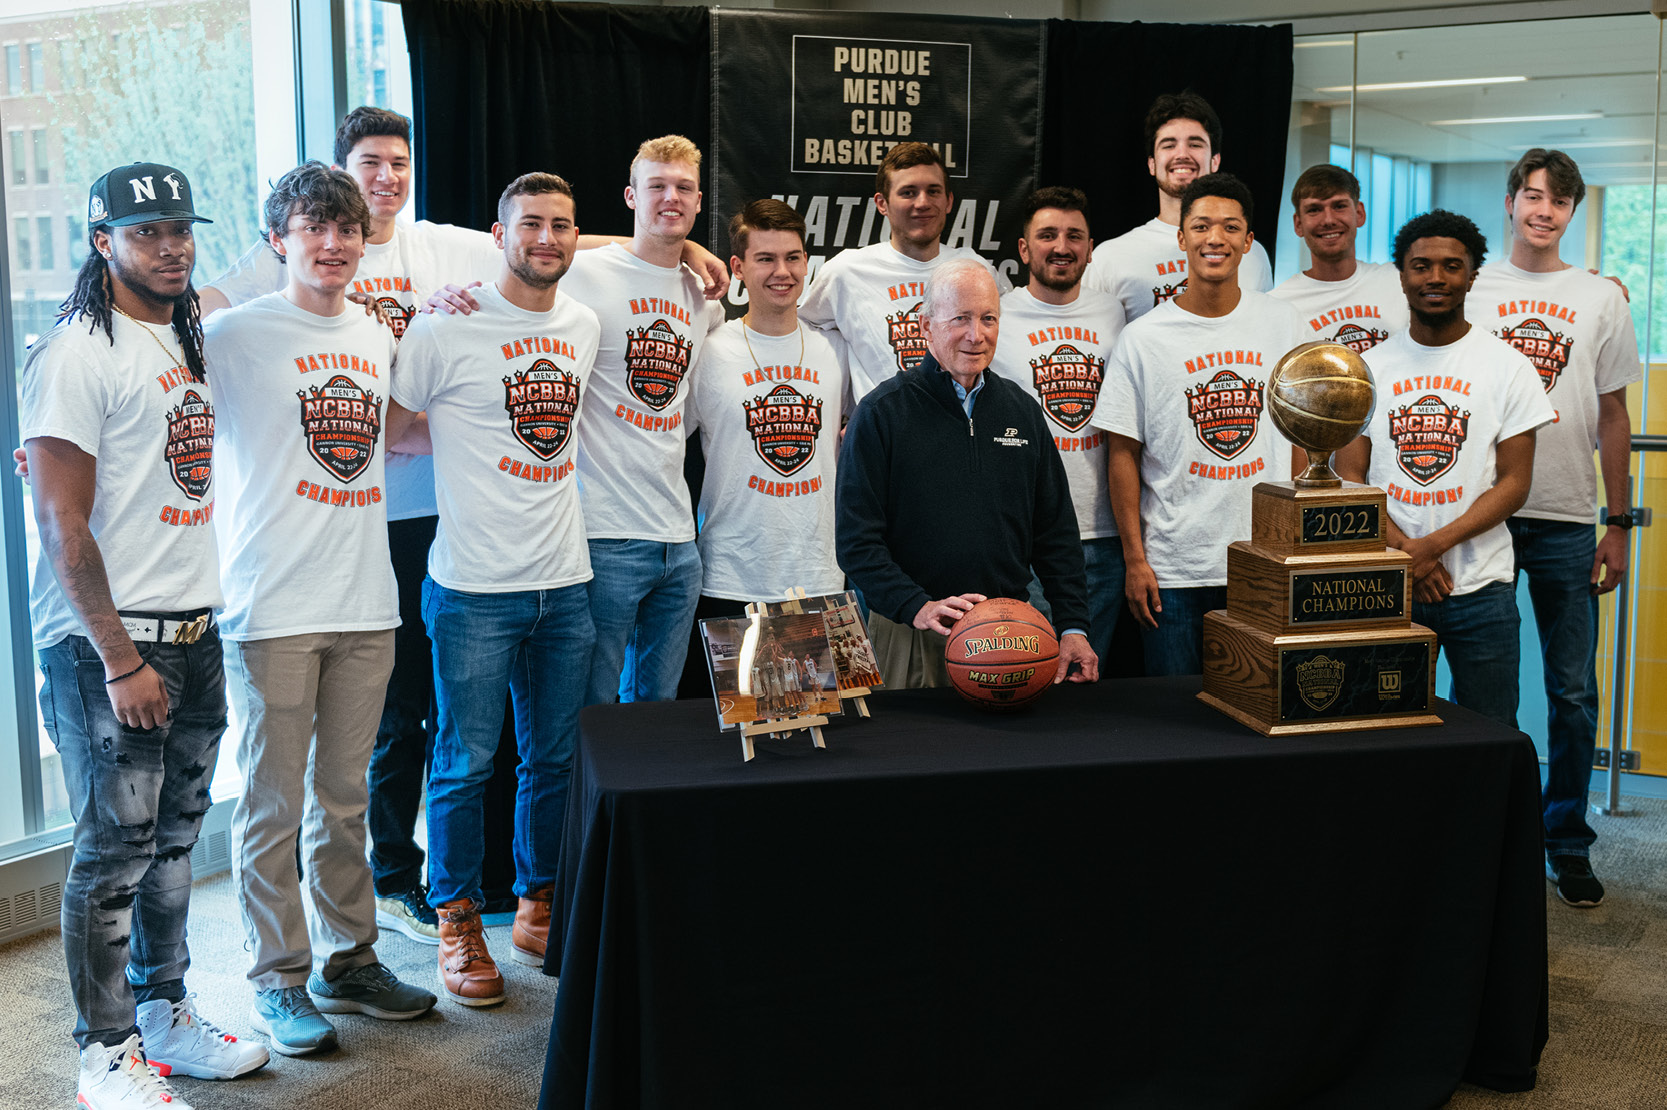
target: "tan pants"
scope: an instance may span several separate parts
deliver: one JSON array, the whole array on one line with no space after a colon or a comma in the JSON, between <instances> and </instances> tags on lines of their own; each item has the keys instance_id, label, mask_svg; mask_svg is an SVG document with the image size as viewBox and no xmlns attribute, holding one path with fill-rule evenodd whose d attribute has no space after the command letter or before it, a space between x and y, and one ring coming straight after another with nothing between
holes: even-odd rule
<instances>
[{"instance_id":1,"label":"tan pants","mask_svg":"<svg viewBox=\"0 0 1667 1110\"><path fill-rule=\"evenodd\" d=\"M252 963L248 976L258 990L304 985L316 959L326 980L377 960L373 947L377 934L372 879L366 856L367 773L393 660L393 630L306 634L225 644L227 691L241 727L236 755L244 783L232 820L232 867ZM305 884L306 913L296 869L296 842L299 835Z\"/></svg>"},{"instance_id":2,"label":"tan pants","mask_svg":"<svg viewBox=\"0 0 1667 1110\"><path fill-rule=\"evenodd\" d=\"M894 622L872 611L869 620L869 632L882 680L887 688L896 689L944 687L951 685L944 660L947 637L941 634Z\"/></svg>"}]
</instances>

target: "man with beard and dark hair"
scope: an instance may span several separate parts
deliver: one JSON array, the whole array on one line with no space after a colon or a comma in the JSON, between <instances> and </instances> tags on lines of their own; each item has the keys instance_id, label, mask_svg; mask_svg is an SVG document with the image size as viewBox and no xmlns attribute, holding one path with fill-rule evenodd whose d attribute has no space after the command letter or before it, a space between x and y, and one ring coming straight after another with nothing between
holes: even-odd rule
<instances>
[{"instance_id":1,"label":"man with beard and dark hair","mask_svg":"<svg viewBox=\"0 0 1667 1110\"><path fill-rule=\"evenodd\" d=\"M186 175L165 165L138 163L111 171L92 185L88 213L90 250L56 327L33 345L23 371L20 423L41 543L31 585L33 639L42 664L42 721L61 759L75 824L73 857L61 898L61 925L81 1056L77 1105L93 1110L162 1105L190 1110L161 1072L227 1080L265 1065L269 1054L257 1044L228 1035L197 1014L185 986L192 850L209 807L210 786L226 715L220 639L212 611L223 604L212 528L214 397L206 378L197 297L191 285L196 215Z\"/></svg>"},{"instance_id":2,"label":"man with beard and dark hair","mask_svg":"<svg viewBox=\"0 0 1667 1110\"><path fill-rule=\"evenodd\" d=\"M504 721L506 693L512 698L519 759L513 845L518 901L510 957L531 966L543 965L571 758L595 637L587 588L592 572L575 473L579 418L597 354L601 330L596 313L557 289L575 257L577 234L573 193L565 180L549 173L528 173L509 184L499 202L494 237L504 255L497 282L471 291L477 307L470 313L421 315L404 338L392 396L402 407L427 413L434 455L439 522L424 586L424 616L433 645L439 723L427 793L430 896L440 921L439 977L449 997L466 1006L488 1006L504 1001L504 979L487 949L481 922L484 795Z\"/></svg>"},{"instance_id":3,"label":"man with beard and dark hair","mask_svg":"<svg viewBox=\"0 0 1667 1110\"><path fill-rule=\"evenodd\" d=\"M1183 193L1191 183L1220 169L1222 130L1219 118L1208 101L1190 90L1157 97L1144 120L1148 169L1158 187L1159 215L1115 238L1101 243L1085 275L1086 286L1116 295L1130 323L1186 290L1189 258L1176 242ZM1253 241L1238 278L1242 289L1263 292L1272 286L1272 270L1264 247Z\"/></svg>"},{"instance_id":4,"label":"man with beard and dark hair","mask_svg":"<svg viewBox=\"0 0 1667 1110\"><path fill-rule=\"evenodd\" d=\"M1410 327L1364 353L1378 390L1379 403L1363 434L1336 455L1336 470L1346 479L1371 483L1387 493L1386 541L1411 556L1412 620L1434 629L1452 672L1451 700L1515 728L1520 647L1511 538L1505 522L1529 496L1537 429L1556 418L1533 367L1521 353L1466 319L1463 307L1487 248L1483 237L1471 220L1442 209L1413 218L1398 232L1392 253L1410 309Z\"/></svg>"},{"instance_id":5,"label":"man with beard and dark hair","mask_svg":"<svg viewBox=\"0 0 1667 1110\"><path fill-rule=\"evenodd\" d=\"M256 996L251 1020L284 1055L308 1054L334 1047L337 1032L320 1011L405 1020L432 1009L434 994L402 983L378 959L373 881L366 857L367 770L375 742L399 619L386 524L385 452L412 426L411 416L386 400L396 341L391 331L345 298L363 251L369 210L351 175L310 161L280 177L263 206L269 243L285 257L285 288L215 314L205 324L205 345L220 411L215 450L226 499L216 521L226 603L221 615L229 693L240 723L237 758L244 784L232 821L232 860ZM306 867L297 877L297 845Z\"/></svg>"},{"instance_id":6,"label":"man with beard and dark hair","mask_svg":"<svg viewBox=\"0 0 1667 1110\"><path fill-rule=\"evenodd\" d=\"M1082 286L1082 277L1092 253L1087 197L1075 188L1049 187L1032 192L1020 209L1018 253L1028 272L1027 284L1002 296L1002 337L990 367L1038 400L1065 468L1082 541L1089 607L1088 641L1101 662L1102 673L1123 673L1127 667L1112 668L1109 655L1117 619L1124 610L1122 551L1108 496L1106 433L1089 425L1099 401L1107 358L1124 323L1123 308L1114 296ZM1050 616L1038 579L1031 577L1030 602Z\"/></svg>"}]
</instances>

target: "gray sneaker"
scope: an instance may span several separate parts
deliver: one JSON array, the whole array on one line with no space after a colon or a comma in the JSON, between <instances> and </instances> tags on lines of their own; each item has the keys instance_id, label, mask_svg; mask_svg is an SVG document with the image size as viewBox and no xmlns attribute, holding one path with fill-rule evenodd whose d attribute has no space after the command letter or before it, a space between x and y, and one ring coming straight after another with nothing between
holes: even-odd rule
<instances>
[{"instance_id":1,"label":"gray sneaker","mask_svg":"<svg viewBox=\"0 0 1667 1110\"><path fill-rule=\"evenodd\" d=\"M325 981L317 971L309 977L308 988L319 1010L330 1013L361 1013L384 1020L409 1020L423 1015L435 1006L437 1000L434 994L402 982L382 963L374 963L349 970L332 981Z\"/></svg>"},{"instance_id":2,"label":"gray sneaker","mask_svg":"<svg viewBox=\"0 0 1667 1110\"><path fill-rule=\"evenodd\" d=\"M320 1013L305 988L297 986L258 990L251 1013L253 1027L267 1035L273 1050L288 1056L306 1055L333 1048L338 1044L335 1029Z\"/></svg>"}]
</instances>

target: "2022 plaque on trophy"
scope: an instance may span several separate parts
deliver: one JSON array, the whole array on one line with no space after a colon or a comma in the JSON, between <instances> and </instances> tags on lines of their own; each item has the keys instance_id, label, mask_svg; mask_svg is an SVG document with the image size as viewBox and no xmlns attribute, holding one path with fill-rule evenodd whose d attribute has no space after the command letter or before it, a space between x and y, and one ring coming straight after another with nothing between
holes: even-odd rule
<instances>
[{"instance_id":1,"label":"2022 plaque on trophy","mask_svg":"<svg viewBox=\"0 0 1667 1110\"><path fill-rule=\"evenodd\" d=\"M1292 482L1259 483L1253 491L1252 538L1229 545L1227 609L1207 614L1204 621L1204 687L1200 699L1252 728L1269 735L1437 724L1441 720L1430 711L1437 652L1435 633L1410 621L1409 555L1384 546L1386 499L1382 489L1343 481L1330 470L1331 454L1354 439L1371 416L1375 395L1369 370L1355 351L1336 343L1306 343L1285 354L1267 382L1268 411L1279 430L1308 454L1309 466Z\"/></svg>"}]
</instances>

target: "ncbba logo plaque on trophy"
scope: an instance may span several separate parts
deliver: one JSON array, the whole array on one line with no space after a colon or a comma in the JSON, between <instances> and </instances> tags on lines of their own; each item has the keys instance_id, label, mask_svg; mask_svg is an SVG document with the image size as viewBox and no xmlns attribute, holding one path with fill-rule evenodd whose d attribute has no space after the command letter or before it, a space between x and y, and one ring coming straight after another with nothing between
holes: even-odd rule
<instances>
[{"instance_id":1,"label":"ncbba logo plaque on trophy","mask_svg":"<svg viewBox=\"0 0 1667 1110\"><path fill-rule=\"evenodd\" d=\"M1332 451L1352 440L1371 413L1370 373L1356 354L1338 344L1305 344L1284 356L1268 380L1269 408L1282 433L1310 453L1310 467L1293 482L1259 483L1252 492L1252 539L1232 543L1228 550L1227 609L1204 616L1204 687L1200 699L1248 726L1268 735L1415 726L1441 723L1431 711L1437 650L1435 633L1410 621L1409 555L1384 546L1386 499L1383 490L1338 479L1328 468Z\"/></svg>"}]
</instances>

